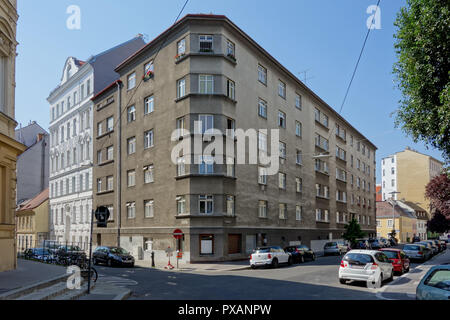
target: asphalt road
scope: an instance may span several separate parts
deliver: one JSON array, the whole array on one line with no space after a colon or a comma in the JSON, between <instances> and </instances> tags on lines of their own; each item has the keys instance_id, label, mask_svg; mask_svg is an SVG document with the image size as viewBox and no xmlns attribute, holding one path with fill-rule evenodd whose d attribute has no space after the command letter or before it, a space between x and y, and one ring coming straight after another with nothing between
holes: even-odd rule
<instances>
[{"instance_id":1,"label":"asphalt road","mask_svg":"<svg viewBox=\"0 0 450 320\"><path fill-rule=\"evenodd\" d=\"M340 284L338 280L338 270L341 259L339 256L318 257L317 260L289 266L282 266L277 269L265 269L230 271L175 272L138 268L131 269L125 268L111 268L100 266L97 269L100 275L99 281L105 281L113 284L130 288L134 292L130 299L183 300L225 300L229 299L238 300L269 300L273 299L288 300L315 300L319 299L330 300L370 300L383 299L382 293L388 290L390 283L385 283L381 289L369 289L364 282L350 282L344 285ZM417 274L421 269L420 264L411 263L411 274ZM393 285L405 280L395 277ZM412 299L413 297L405 295L400 299ZM434 264L431 259L428 264Z\"/></svg>"}]
</instances>

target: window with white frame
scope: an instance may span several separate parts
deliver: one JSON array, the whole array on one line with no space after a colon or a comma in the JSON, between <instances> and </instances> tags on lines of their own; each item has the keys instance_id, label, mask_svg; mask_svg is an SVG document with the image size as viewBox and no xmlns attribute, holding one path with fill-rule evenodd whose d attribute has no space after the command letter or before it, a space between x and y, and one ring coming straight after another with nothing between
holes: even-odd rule
<instances>
[{"instance_id":1,"label":"window with white frame","mask_svg":"<svg viewBox=\"0 0 450 320\"><path fill-rule=\"evenodd\" d=\"M199 195L199 213L202 214L213 214L213 207L214 205L213 200L213 196L211 195Z\"/></svg>"},{"instance_id":2,"label":"window with white frame","mask_svg":"<svg viewBox=\"0 0 450 320\"><path fill-rule=\"evenodd\" d=\"M231 157L227 157L226 160L226 175L229 177L235 177L235 159Z\"/></svg>"},{"instance_id":3,"label":"window with white frame","mask_svg":"<svg viewBox=\"0 0 450 320\"><path fill-rule=\"evenodd\" d=\"M149 131L144 132L144 149L146 149L150 148L154 146L154 135L153 130L149 130Z\"/></svg>"},{"instance_id":4,"label":"window with white frame","mask_svg":"<svg viewBox=\"0 0 450 320\"><path fill-rule=\"evenodd\" d=\"M279 144L279 148L280 158L285 159L286 159L286 145L285 143L280 141Z\"/></svg>"},{"instance_id":5,"label":"window with white frame","mask_svg":"<svg viewBox=\"0 0 450 320\"><path fill-rule=\"evenodd\" d=\"M108 119L107 117L106 124L107 128L107 132L111 132L114 128L114 119L113 117L109 117Z\"/></svg>"},{"instance_id":6,"label":"window with white frame","mask_svg":"<svg viewBox=\"0 0 450 320\"><path fill-rule=\"evenodd\" d=\"M280 111L279 110L278 117L278 126L282 128L286 128L286 114L284 112Z\"/></svg>"},{"instance_id":7,"label":"window with white frame","mask_svg":"<svg viewBox=\"0 0 450 320\"><path fill-rule=\"evenodd\" d=\"M235 100L235 82L229 79L227 79L227 95L230 99Z\"/></svg>"},{"instance_id":8,"label":"window with white frame","mask_svg":"<svg viewBox=\"0 0 450 320\"><path fill-rule=\"evenodd\" d=\"M258 183L263 185L267 185L267 168L263 167L259 167L258 170Z\"/></svg>"},{"instance_id":9,"label":"window with white frame","mask_svg":"<svg viewBox=\"0 0 450 320\"><path fill-rule=\"evenodd\" d=\"M259 200L258 205L258 217L261 218L267 218L267 201L261 200Z\"/></svg>"},{"instance_id":10,"label":"window with white frame","mask_svg":"<svg viewBox=\"0 0 450 320\"><path fill-rule=\"evenodd\" d=\"M102 150L98 150L97 153L97 163L100 164L103 162L102 157Z\"/></svg>"},{"instance_id":11,"label":"window with white frame","mask_svg":"<svg viewBox=\"0 0 450 320\"><path fill-rule=\"evenodd\" d=\"M154 110L154 95L147 97L144 100L144 114L149 114L153 112Z\"/></svg>"},{"instance_id":12,"label":"window with white frame","mask_svg":"<svg viewBox=\"0 0 450 320\"><path fill-rule=\"evenodd\" d=\"M258 106L258 115L262 117L267 119L267 104L265 100L259 99Z\"/></svg>"},{"instance_id":13,"label":"window with white frame","mask_svg":"<svg viewBox=\"0 0 450 320\"><path fill-rule=\"evenodd\" d=\"M185 168L186 164L186 160L184 156L182 157L178 157L177 160L177 176L184 176L186 174L186 170Z\"/></svg>"},{"instance_id":14,"label":"window with white frame","mask_svg":"<svg viewBox=\"0 0 450 320\"><path fill-rule=\"evenodd\" d=\"M266 84L267 84L267 69L264 67L260 65L258 65L258 79L261 83Z\"/></svg>"},{"instance_id":15,"label":"window with white frame","mask_svg":"<svg viewBox=\"0 0 450 320\"><path fill-rule=\"evenodd\" d=\"M296 150L296 164L298 165L302 165L302 151L300 150Z\"/></svg>"},{"instance_id":16,"label":"window with white frame","mask_svg":"<svg viewBox=\"0 0 450 320\"><path fill-rule=\"evenodd\" d=\"M278 93L280 97L285 98L286 98L286 84L280 80L279 79L278 89Z\"/></svg>"},{"instance_id":17,"label":"window with white frame","mask_svg":"<svg viewBox=\"0 0 450 320\"><path fill-rule=\"evenodd\" d=\"M136 120L136 109L134 105L127 108L127 119L128 123L133 122Z\"/></svg>"},{"instance_id":18,"label":"window with white frame","mask_svg":"<svg viewBox=\"0 0 450 320\"><path fill-rule=\"evenodd\" d=\"M181 117L176 119L176 128L179 132L179 137L184 136L185 132L185 117Z\"/></svg>"},{"instance_id":19,"label":"window with white frame","mask_svg":"<svg viewBox=\"0 0 450 320\"><path fill-rule=\"evenodd\" d=\"M214 76L212 75L199 75L199 93L204 94L213 94L214 92Z\"/></svg>"},{"instance_id":20,"label":"window with white frame","mask_svg":"<svg viewBox=\"0 0 450 320\"><path fill-rule=\"evenodd\" d=\"M282 189L286 189L286 174L280 172L279 175L279 188Z\"/></svg>"},{"instance_id":21,"label":"window with white frame","mask_svg":"<svg viewBox=\"0 0 450 320\"><path fill-rule=\"evenodd\" d=\"M199 156L199 174L213 174L214 172L214 158L211 156Z\"/></svg>"},{"instance_id":22,"label":"window with white frame","mask_svg":"<svg viewBox=\"0 0 450 320\"><path fill-rule=\"evenodd\" d=\"M131 170L127 171L127 186L130 187L134 187L136 184L136 174L135 170Z\"/></svg>"},{"instance_id":23,"label":"window with white frame","mask_svg":"<svg viewBox=\"0 0 450 320\"><path fill-rule=\"evenodd\" d=\"M186 208L186 197L184 196L179 196L176 198L177 206L177 215L182 215L187 213Z\"/></svg>"},{"instance_id":24,"label":"window with white frame","mask_svg":"<svg viewBox=\"0 0 450 320\"><path fill-rule=\"evenodd\" d=\"M108 148L107 146L107 153L106 151L107 157L107 161L112 160L113 160L114 156L114 148L113 146L109 146Z\"/></svg>"},{"instance_id":25,"label":"window with white frame","mask_svg":"<svg viewBox=\"0 0 450 320\"><path fill-rule=\"evenodd\" d=\"M180 56L184 54L185 54L186 50L186 39L180 39L182 40L178 41L177 46L177 52L178 56Z\"/></svg>"},{"instance_id":26,"label":"window with white frame","mask_svg":"<svg viewBox=\"0 0 450 320\"><path fill-rule=\"evenodd\" d=\"M107 185L106 187L107 191L112 191L114 187L114 181L113 176L108 176L107 179Z\"/></svg>"},{"instance_id":27,"label":"window with white frame","mask_svg":"<svg viewBox=\"0 0 450 320\"><path fill-rule=\"evenodd\" d=\"M227 47L226 52L227 56L230 56L235 57L235 44L231 41L227 39Z\"/></svg>"},{"instance_id":28,"label":"window with white frame","mask_svg":"<svg viewBox=\"0 0 450 320\"><path fill-rule=\"evenodd\" d=\"M301 221L302 219L302 206L298 205L296 205L296 221Z\"/></svg>"},{"instance_id":29,"label":"window with white frame","mask_svg":"<svg viewBox=\"0 0 450 320\"><path fill-rule=\"evenodd\" d=\"M128 75L127 80L127 89L129 90L133 89L136 85L136 74L134 71L132 74Z\"/></svg>"},{"instance_id":30,"label":"window with white frame","mask_svg":"<svg viewBox=\"0 0 450 320\"><path fill-rule=\"evenodd\" d=\"M235 197L232 195L227 195L226 198L226 215L229 216L233 217L235 214Z\"/></svg>"},{"instance_id":31,"label":"window with white frame","mask_svg":"<svg viewBox=\"0 0 450 320\"><path fill-rule=\"evenodd\" d=\"M97 180L97 192L102 192L102 180L103 179L99 178Z\"/></svg>"},{"instance_id":32,"label":"window with white frame","mask_svg":"<svg viewBox=\"0 0 450 320\"><path fill-rule=\"evenodd\" d=\"M336 168L336 179L337 179L341 181L346 182L346 171L342 169L338 168Z\"/></svg>"},{"instance_id":33,"label":"window with white frame","mask_svg":"<svg viewBox=\"0 0 450 320\"><path fill-rule=\"evenodd\" d=\"M127 210L127 218L130 219L134 219L136 216L136 206L135 202L129 202L126 204Z\"/></svg>"},{"instance_id":34,"label":"window with white frame","mask_svg":"<svg viewBox=\"0 0 450 320\"><path fill-rule=\"evenodd\" d=\"M267 153L267 134L264 133L260 131L258 133L258 148L259 152L266 153Z\"/></svg>"},{"instance_id":35,"label":"window with white frame","mask_svg":"<svg viewBox=\"0 0 450 320\"><path fill-rule=\"evenodd\" d=\"M199 38L200 51L205 52L209 52L213 50L213 36L211 35L200 35Z\"/></svg>"},{"instance_id":36,"label":"window with white frame","mask_svg":"<svg viewBox=\"0 0 450 320\"><path fill-rule=\"evenodd\" d=\"M153 72L154 74L154 65L153 61L151 61L147 63L144 66L144 75L147 77L151 75Z\"/></svg>"},{"instance_id":37,"label":"window with white frame","mask_svg":"<svg viewBox=\"0 0 450 320\"><path fill-rule=\"evenodd\" d=\"M177 80L177 98L181 98L185 96L186 94L186 82L185 78L184 78Z\"/></svg>"},{"instance_id":38,"label":"window with white frame","mask_svg":"<svg viewBox=\"0 0 450 320\"><path fill-rule=\"evenodd\" d=\"M301 110L302 108L302 96L298 94L296 94L295 97L295 106L296 108Z\"/></svg>"},{"instance_id":39,"label":"window with white frame","mask_svg":"<svg viewBox=\"0 0 450 320\"><path fill-rule=\"evenodd\" d=\"M284 203L280 203L279 206L279 218L280 220L284 220L287 219L287 205Z\"/></svg>"},{"instance_id":40,"label":"window with white frame","mask_svg":"<svg viewBox=\"0 0 450 320\"><path fill-rule=\"evenodd\" d=\"M144 203L144 212L145 218L154 218L154 200L145 200Z\"/></svg>"},{"instance_id":41,"label":"window with white frame","mask_svg":"<svg viewBox=\"0 0 450 320\"><path fill-rule=\"evenodd\" d=\"M128 155L134 154L136 151L136 138L134 137L127 139L127 145Z\"/></svg>"},{"instance_id":42,"label":"window with white frame","mask_svg":"<svg viewBox=\"0 0 450 320\"><path fill-rule=\"evenodd\" d=\"M336 199L337 201L346 203L347 201L347 196L346 191L337 190L336 193Z\"/></svg>"},{"instance_id":43,"label":"window with white frame","mask_svg":"<svg viewBox=\"0 0 450 320\"><path fill-rule=\"evenodd\" d=\"M144 183L146 184L155 182L154 181L154 166L152 165L148 165L143 168L144 174Z\"/></svg>"},{"instance_id":44,"label":"window with white frame","mask_svg":"<svg viewBox=\"0 0 450 320\"><path fill-rule=\"evenodd\" d=\"M297 193L301 193L302 191L302 179L297 177L296 180L296 191Z\"/></svg>"},{"instance_id":45,"label":"window with white frame","mask_svg":"<svg viewBox=\"0 0 450 320\"><path fill-rule=\"evenodd\" d=\"M296 136L298 137L302 137L302 124L298 121L295 122L296 128Z\"/></svg>"},{"instance_id":46,"label":"window with white frame","mask_svg":"<svg viewBox=\"0 0 450 320\"><path fill-rule=\"evenodd\" d=\"M214 128L214 116L209 114L200 114L198 119L197 128L197 133L204 134L209 130L215 129Z\"/></svg>"}]
</instances>

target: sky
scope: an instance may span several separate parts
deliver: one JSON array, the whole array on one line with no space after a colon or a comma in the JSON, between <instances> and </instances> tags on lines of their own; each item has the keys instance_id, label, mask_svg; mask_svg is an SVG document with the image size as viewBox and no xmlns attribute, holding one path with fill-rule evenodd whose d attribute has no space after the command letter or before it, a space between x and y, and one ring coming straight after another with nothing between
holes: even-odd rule
<instances>
[{"instance_id":1,"label":"sky","mask_svg":"<svg viewBox=\"0 0 450 320\"><path fill-rule=\"evenodd\" d=\"M112 0L18 0L19 16L17 38L19 44L16 71L16 120L24 126L33 120L48 130L49 122L49 105L46 99L50 93L59 83L65 61L70 55L83 60L132 38L141 32L150 41L173 24L186 0L130 0L126 1ZM306 85L336 110L340 108L368 29L366 23L371 14L367 13L367 7L377 4L377 0L282 0L278 1L260 0L190 0L182 14L193 13L212 13L225 15L256 41L289 70L303 81L306 73ZM381 28L372 30L369 37L355 77L341 115L377 146L377 180L380 184L380 159L409 147L443 161L440 151L427 147L422 143L416 144L399 129L395 129L392 114L398 107L401 94L395 85L392 71L396 58L394 46L396 29L393 24L400 8L405 5L406 0L380 0ZM67 22L70 16L67 10L70 5L79 6L81 14L80 30L68 29Z\"/></svg>"}]
</instances>

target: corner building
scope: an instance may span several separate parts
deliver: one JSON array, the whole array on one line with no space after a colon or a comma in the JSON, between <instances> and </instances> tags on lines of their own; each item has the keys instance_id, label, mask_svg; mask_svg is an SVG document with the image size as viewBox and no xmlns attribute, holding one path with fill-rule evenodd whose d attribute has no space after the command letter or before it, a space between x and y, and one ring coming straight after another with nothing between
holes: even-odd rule
<instances>
[{"instance_id":1,"label":"corner building","mask_svg":"<svg viewBox=\"0 0 450 320\"><path fill-rule=\"evenodd\" d=\"M164 251L167 247L178 248L183 252L183 260L190 262L231 260L246 258L255 247L266 244L283 246L300 242L310 246L315 240L340 239L346 223L353 217L359 220L363 229L370 235L376 235L375 202L375 146L238 27L225 16L213 15L187 15L116 68L121 77L94 97L94 206L105 205L113 212L107 229L94 229L96 245L120 245L140 259L150 260L151 251L155 252L157 259L166 259ZM213 164L204 157L201 164L186 164L188 157L193 163L198 154L180 154L175 164L171 160L172 149L189 134L192 138L212 128L221 130L226 138L236 145L235 136L225 135L226 129L256 129L258 153L270 152L271 129L279 129L280 169L276 175L267 175L264 165L233 164L237 159L224 159L225 164ZM170 141L174 129L187 129L178 141ZM178 242L172 236L173 229L181 229L185 236ZM325 157L315 158L318 154L329 154ZM266 135L260 129L269 130Z\"/></svg>"}]
</instances>

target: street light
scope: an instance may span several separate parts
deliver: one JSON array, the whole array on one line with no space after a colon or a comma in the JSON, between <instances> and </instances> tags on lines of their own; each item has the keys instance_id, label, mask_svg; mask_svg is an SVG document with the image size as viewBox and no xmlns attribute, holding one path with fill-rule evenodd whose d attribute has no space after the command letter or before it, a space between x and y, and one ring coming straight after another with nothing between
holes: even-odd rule
<instances>
[{"instance_id":1,"label":"street light","mask_svg":"<svg viewBox=\"0 0 450 320\"><path fill-rule=\"evenodd\" d=\"M394 191L392 192L388 193L392 195L392 197L391 197L393 204L393 230L391 230L395 232L395 203L396 205L394 197L395 194L400 194L401 192ZM391 237L394 237L392 236L393 232L391 232Z\"/></svg>"}]
</instances>

